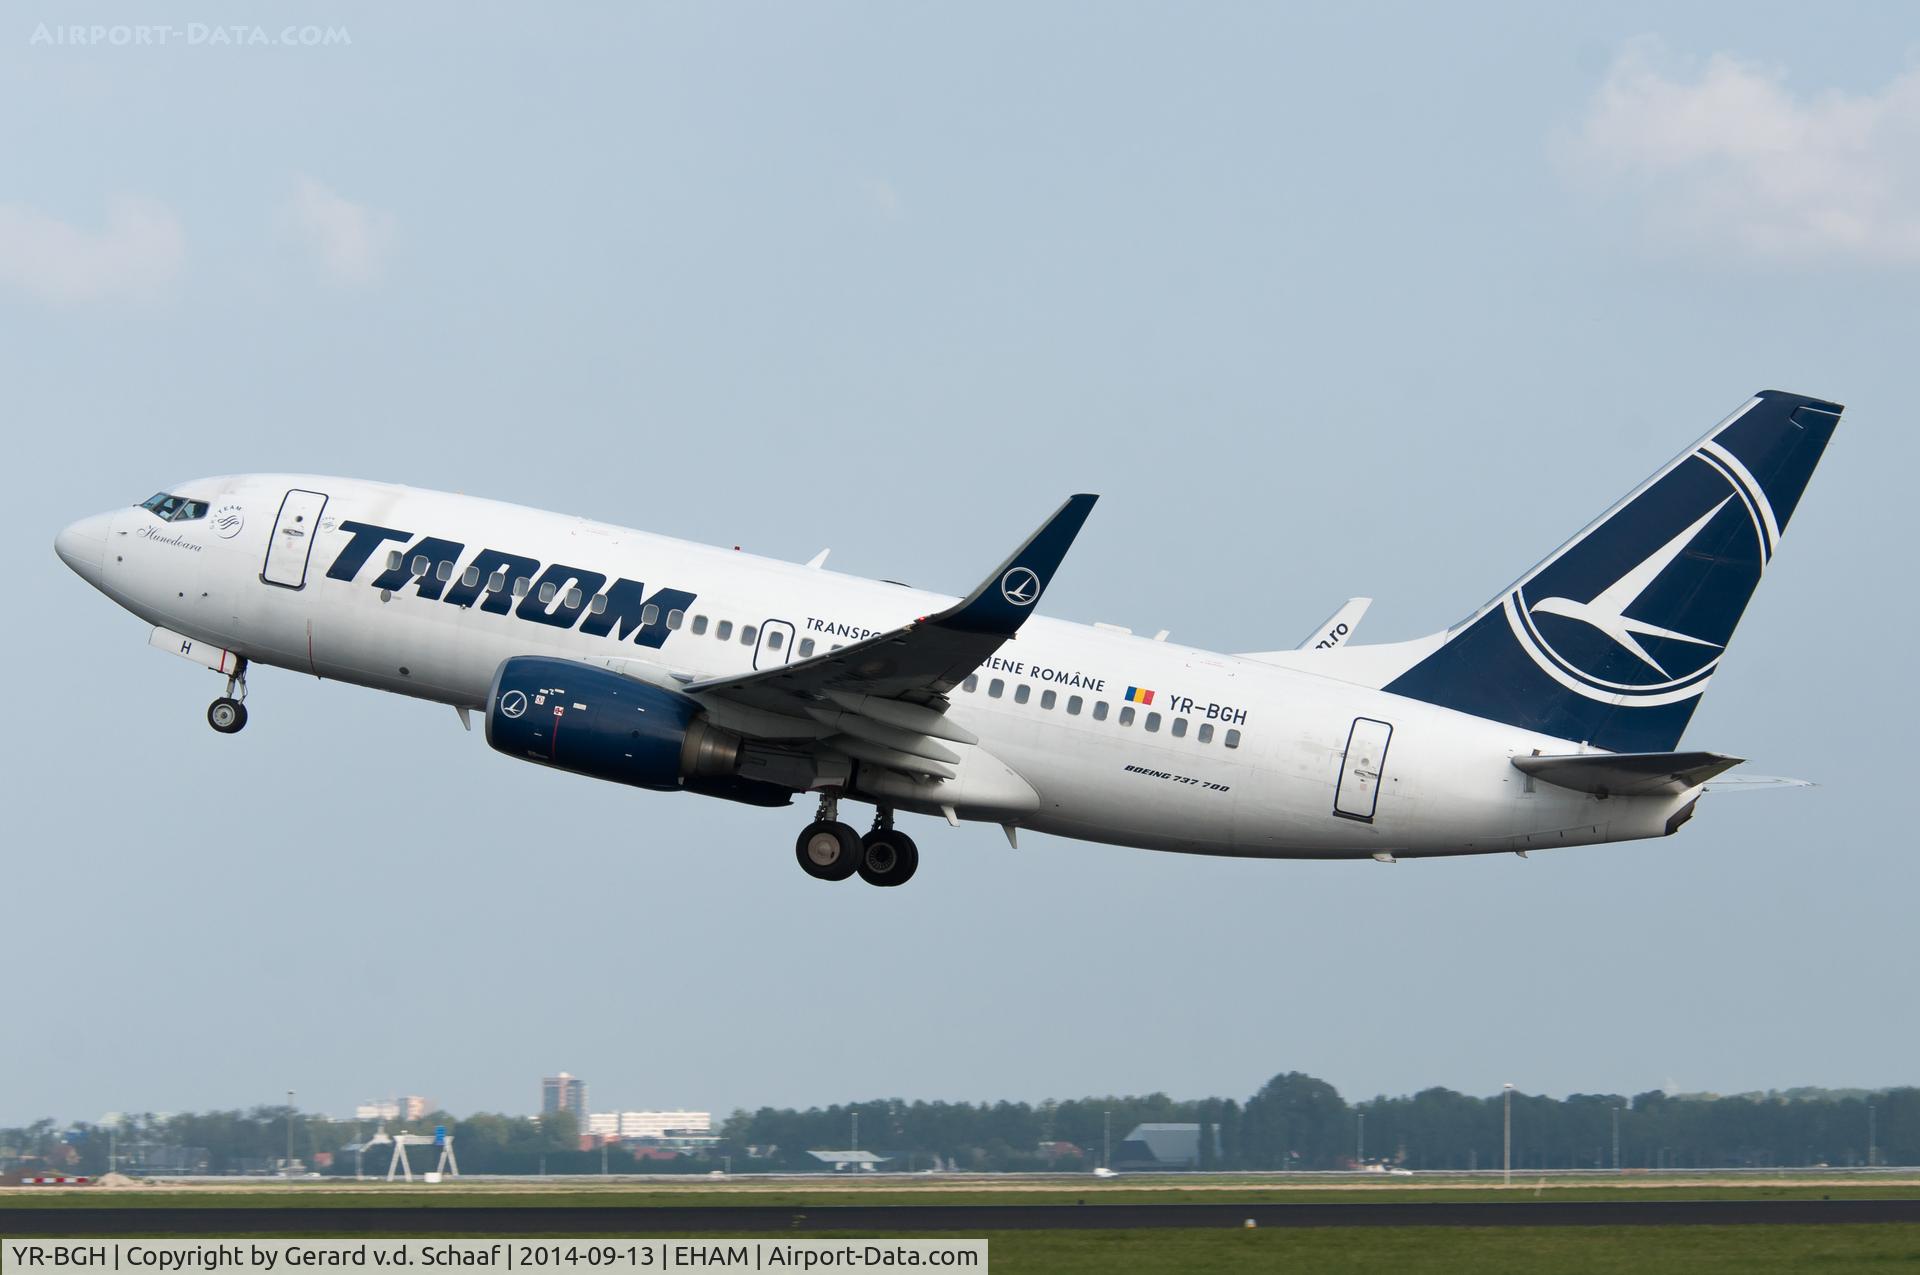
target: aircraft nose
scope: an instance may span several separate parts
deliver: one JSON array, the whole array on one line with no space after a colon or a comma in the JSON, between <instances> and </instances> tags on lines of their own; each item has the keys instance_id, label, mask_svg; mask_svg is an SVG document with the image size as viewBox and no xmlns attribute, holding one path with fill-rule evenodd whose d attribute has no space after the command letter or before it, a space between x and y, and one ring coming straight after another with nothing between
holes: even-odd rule
<instances>
[{"instance_id":1,"label":"aircraft nose","mask_svg":"<svg viewBox=\"0 0 1920 1275\"><path fill-rule=\"evenodd\" d=\"M96 588L100 585L112 514L108 513L84 518L62 529L55 538L56 553L67 566Z\"/></svg>"}]
</instances>

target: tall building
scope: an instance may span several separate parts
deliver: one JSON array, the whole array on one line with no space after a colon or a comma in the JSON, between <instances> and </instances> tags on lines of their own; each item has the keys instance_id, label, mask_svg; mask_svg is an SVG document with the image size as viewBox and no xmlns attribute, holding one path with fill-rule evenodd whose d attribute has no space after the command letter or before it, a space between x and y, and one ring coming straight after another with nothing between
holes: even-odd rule
<instances>
[{"instance_id":1,"label":"tall building","mask_svg":"<svg viewBox=\"0 0 1920 1275\"><path fill-rule=\"evenodd\" d=\"M583 1132L588 1126L587 1089L585 1082L562 1071L556 1076L542 1078L542 1114L547 1115L562 1111L572 1112Z\"/></svg>"}]
</instances>

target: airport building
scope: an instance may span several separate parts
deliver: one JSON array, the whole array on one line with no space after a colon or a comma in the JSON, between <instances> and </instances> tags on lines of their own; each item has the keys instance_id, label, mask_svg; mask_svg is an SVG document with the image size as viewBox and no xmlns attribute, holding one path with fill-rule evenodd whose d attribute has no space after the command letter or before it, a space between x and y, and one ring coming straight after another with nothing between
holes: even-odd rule
<instances>
[{"instance_id":1,"label":"airport building","mask_svg":"<svg viewBox=\"0 0 1920 1275\"><path fill-rule=\"evenodd\" d=\"M1202 1126L1196 1123L1145 1123L1136 1126L1115 1149L1112 1169L1132 1171L1153 1170L1189 1170L1199 1168L1202 1162L1201 1146ZM1207 1137L1213 1139L1212 1153L1217 1163L1218 1151L1218 1125L1208 1124L1205 1128Z\"/></svg>"},{"instance_id":2,"label":"airport building","mask_svg":"<svg viewBox=\"0 0 1920 1275\"><path fill-rule=\"evenodd\" d=\"M671 1111L634 1111L595 1113L587 1116L584 1132L606 1138L633 1139L664 1139L676 1135L702 1135L711 1132L711 1114L706 1112L675 1110Z\"/></svg>"}]
</instances>

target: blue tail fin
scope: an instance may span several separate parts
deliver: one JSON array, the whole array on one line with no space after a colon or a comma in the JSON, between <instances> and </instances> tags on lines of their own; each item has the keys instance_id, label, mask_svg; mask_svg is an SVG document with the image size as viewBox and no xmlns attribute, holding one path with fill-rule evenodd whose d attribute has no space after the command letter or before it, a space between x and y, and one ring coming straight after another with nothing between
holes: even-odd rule
<instances>
[{"instance_id":1,"label":"blue tail fin","mask_svg":"<svg viewBox=\"0 0 1920 1275\"><path fill-rule=\"evenodd\" d=\"M1444 643L1384 687L1397 694L1616 752L1664 752L1675 748L1839 421L1840 404L1765 390L1446 637Z\"/></svg>"}]
</instances>

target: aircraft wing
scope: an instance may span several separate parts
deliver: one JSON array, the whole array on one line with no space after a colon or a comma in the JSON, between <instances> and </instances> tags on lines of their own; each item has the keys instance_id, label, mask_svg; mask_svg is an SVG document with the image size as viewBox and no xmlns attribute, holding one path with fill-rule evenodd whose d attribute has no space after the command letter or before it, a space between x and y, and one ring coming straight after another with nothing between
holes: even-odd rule
<instances>
[{"instance_id":1,"label":"aircraft wing","mask_svg":"<svg viewBox=\"0 0 1920 1275\"><path fill-rule=\"evenodd\" d=\"M859 730L872 749L897 750L907 736L930 736L974 744L972 734L944 719L945 696L1015 634L1032 612L1098 498L1081 493L1071 497L969 595L954 606L901 627L783 667L692 683L680 689L701 699L718 699L791 717L834 718L845 729Z\"/></svg>"}]
</instances>

